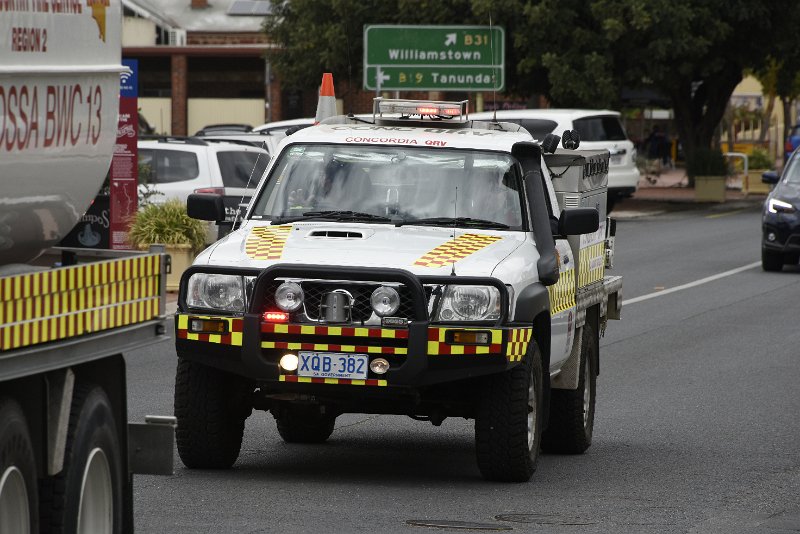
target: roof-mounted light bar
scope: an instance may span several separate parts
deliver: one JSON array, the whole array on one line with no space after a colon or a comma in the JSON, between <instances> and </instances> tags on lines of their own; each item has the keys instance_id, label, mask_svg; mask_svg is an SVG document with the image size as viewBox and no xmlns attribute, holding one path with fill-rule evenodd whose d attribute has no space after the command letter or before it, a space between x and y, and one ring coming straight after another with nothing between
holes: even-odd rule
<instances>
[{"instance_id":1,"label":"roof-mounted light bar","mask_svg":"<svg viewBox=\"0 0 800 534\"><path fill-rule=\"evenodd\" d=\"M445 119L457 118L460 120L468 120L468 100L458 101L405 100L401 99L385 99L381 97L374 98L373 110L374 118L381 117L386 114L396 115L398 114L402 117L418 116L422 118L428 117L432 118Z\"/></svg>"}]
</instances>

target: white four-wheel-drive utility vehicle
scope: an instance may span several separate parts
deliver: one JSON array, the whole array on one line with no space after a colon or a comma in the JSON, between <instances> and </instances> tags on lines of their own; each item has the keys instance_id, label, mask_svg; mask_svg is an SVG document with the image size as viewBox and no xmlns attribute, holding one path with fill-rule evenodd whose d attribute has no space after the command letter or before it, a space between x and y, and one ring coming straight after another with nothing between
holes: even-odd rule
<instances>
[{"instance_id":1,"label":"white four-wheel-drive utility vehicle","mask_svg":"<svg viewBox=\"0 0 800 534\"><path fill-rule=\"evenodd\" d=\"M621 278L604 276L613 254L613 224L604 218L608 151L555 150L559 139L551 135L541 146L520 125L469 121L465 103L376 100L374 118L335 117L286 137L269 166L238 229L203 252L182 277L176 325L178 364L175 397L178 451L187 467L230 467L239 454L244 423L253 408L272 411L280 434L287 442L323 442L332 434L337 416L346 413L400 414L439 425L447 417L474 418L478 467L487 479L513 481L530 479L540 450L580 454L591 444L596 380L599 369L598 339L608 320L620 317ZM225 219L219 196L194 194L189 200L190 215L208 220Z\"/></svg>"}]
</instances>

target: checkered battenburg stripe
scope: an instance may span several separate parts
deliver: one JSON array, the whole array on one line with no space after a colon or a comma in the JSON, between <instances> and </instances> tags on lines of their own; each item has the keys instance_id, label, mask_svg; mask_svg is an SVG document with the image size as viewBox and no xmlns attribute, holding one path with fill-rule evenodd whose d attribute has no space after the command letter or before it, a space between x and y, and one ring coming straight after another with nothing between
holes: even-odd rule
<instances>
[{"instance_id":1,"label":"checkered battenburg stripe","mask_svg":"<svg viewBox=\"0 0 800 534\"><path fill-rule=\"evenodd\" d=\"M508 330L508 341L506 349L506 356L510 362L521 361L527 352L529 343L532 337L532 328L521 328L517 329L512 329Z\"/></svg>"},{"instance_id":2,"label":"checkered battenburg stripe","mask_svg":"<svg viewBox=\"0 0 800 534\"><path fill-rule=\"evenodd\" d=\"M256 227L252 229L245 243L245 252L251 258L258 260L275 260L280 259L287 239L292 229L292 225L284 226Z\"/></svg>"},{"instance_id":3,"label":"checkered battenburg stripe","mask_svg":"<svg viewBox=\"0 0 800 534\"><path fill-rule=\"evenodd\" d=\"M79 265L39 272L0 278L0 351L9 350L73 337L150 320L158 315L160 306L160 292L161 258L158 254L140 256Z\"/></svg>"},{"instance_id":4,"label":"checkered battenburg stripe","mask_svg":"<svg viewBox=\"0 0 800 534\"><path fill-rule=\"evenodd\" d=\"M575 273L573 268L560 272L559 279L555 285L548 286L548 292L550 297L551 311L551 315L555 315L566 311L575 306Z\"/></svg>"},{"instance_id":5,"label":"checkered battenburg stripe","mask_svg":"<svg viewBox=\"0 0 800 534\"><path fill-rule=\"evenodd\" d=\"M375 386L384 387L388 384L386 380L368 379L344 379L328 378L306 377L301 377L294 375L280 375L279 381L284 382L323 384L354 385L367 386Z\"/></svg>"},{"instance_id":6,"label":"checkered battenburg stripe","mask_svg":"<svg viewBox=\"0 0 800 534\"><path fill-rule=\"evenodd\" d=\"M414 265L426 267L436 268L451 264L465 258L503 238L499 236L475 234L463 234L433 249L414 262Z\"/></svg>"},{"instance_id":7,"label":"checkered battenburg stripe","mask_svg":"<svg viewBox=\"0 0 800 534\"><path fill-rule=\"evenodd\" d=\"M177 335L178 339L182 339L235 346L242 346L242 340L243 320L239 318L201 316L181 314L177 314L176 318L177 322ZM189 327L190 319L201 319L223 321L227 323L227 334L191 333Z\"/></svg>"}]
</instances>

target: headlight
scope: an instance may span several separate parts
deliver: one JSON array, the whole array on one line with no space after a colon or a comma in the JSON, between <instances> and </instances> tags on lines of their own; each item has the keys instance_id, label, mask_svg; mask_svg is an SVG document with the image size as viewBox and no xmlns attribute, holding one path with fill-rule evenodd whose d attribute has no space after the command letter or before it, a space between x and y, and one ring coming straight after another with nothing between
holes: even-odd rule
<instances>
[{"instance_id":1,"label":"headlight","mask_svg":"<svg viewBox=\"0 0 800 534\"><path fill-rule=\"evenodd\" d=\"M283 282L277 289L275 295L275 303L282 311L291 312L297 311L302 306L304 298L304 294L300 285L294 282Z\"/></svg>"},{"instance_id":2,"label":"headlight","mask_svg":"<svg viewBox=\"0 0 800 534\"><path fill-rule=\"evenodd\" d=\"M479 321L498 320L501 315L501 300L499 290L492 286L484 286L470 285L460 286L456 285L446 287L435 319L442 321Z\"/></svg>"},{"instance_id":3,"label":"headlight","mask_svg":"<svg viewBox=\"0 0 800 534\"><path fill-rule=\"evenodd\" d=\"M796 211L795 207L790 203L774 198L769 200L768 205L768 211L771 213L792 213Z\"/></svg>"},{"instance_id":4,"label":"headlight","mask_svg":"<svg viewBox=\"0 0 800 534\"><path fill-rule=\"evenodd\" d=\"M245 298L243 286L243 280L241 276L231 275L200 273L195 273L189 280L188 287L187 306L198 308L207 308L225 311L245 312Z\"/></svg>"},{"instance_id":5,"label":"headlight","mask_svg":"<svg viewBox=\"0 0 800 534\"><path fill-rule=\"evenodd\" d=\"M381 286L372 293L370 300L371 305L376 314L381 317L391 316L395 314L399 308L400 302L399 294L393 287Z\"/></svg>"}]
</instances>

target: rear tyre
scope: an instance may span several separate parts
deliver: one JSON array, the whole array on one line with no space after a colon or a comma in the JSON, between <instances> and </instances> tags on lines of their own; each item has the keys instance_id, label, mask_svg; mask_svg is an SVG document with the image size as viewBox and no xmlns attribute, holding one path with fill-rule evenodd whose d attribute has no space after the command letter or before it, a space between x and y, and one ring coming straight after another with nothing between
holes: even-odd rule
<instances>
[{"instance_id":1,"label":"rear tyre","mask_svg":"<svg viewBox=\"0 0 800 534\"><path fill-rule=\"evenodd\" d=\"M10 399L0 399L0 533L34 534L39 532L37 478L34 453L30 436L24 415L18 404Z\"/></svg>"},{"instance_id":2,"label":"rear tyre","mask_svg":"<svg viewBox=\"0 0 800 534\"><path fill-rule=\"evenodd\" d=\"M769 250L762 247L762 269L765 271L774 272L781 271L784 263L784 259L782 253Z\"/></svg>"},{"instance_id":3,"label":"rear tyre","mask_svg":"<svg viewBox=\"0 0 800 534\"><path fill-rule=\"evenodd\" d=\"M336 417L328 415L309 414L301 413L291 410L287 410L283 414L275 416L276 423L279 434L284 441L288 443L323 443L330 437L334 430Z\"/></svg>"},{"instance_id":4,"label":"rear tyre","mask_svg":"<svg viewBox=\"0 0 800 534\"><path fill-rule=\"evenodd\" d=\"M231 467L238 458L242 442L245 420L252 411L247 401L247 382L239 377L180 357L177 368L174 403L175 415L177 419L176 440L179 456L186 467L202 469L226 469Z\"/></svg>"},{"instance_id":5,"label":"rear tyre","mask_svg":"<svg viewBox=\"0 0 800 534\"><path fill-rule=\"evenodd\" d=\"M542 438L542 450L549 453L568 454L581 454L588 449L592 441L596 391L596 365L598 349L597 335L592 326L586 322L583 328L579 368L579 384L576 390L552 389L551 394L549 425Z\"/></svg>"},{"instance_id":6,"label":"rear tyre","mask_svg":"<svg viewBox=\"0 0 800 534\"><path fill-rule=\"evenodd\" d=\"M483 477L488 480L508 482L524 482L530 479L536 468L541 440L542 410L542 368L540 353L535 343L531 341L524 363L505 372L488 377L481 392L475 423L475 434L477 463Z\"/></svg>"},{"instance_id":7,"label":"rear tyre","mask_svg":"<svg viewBox=\"0 0 800 534\"><path fill-rule=\"evenodd\" d=\"M41 486L41 532L46 533L122 533L123 473L119 439L115 420L109 399L101 387L84 385L76 388L73 395L63 469L58 475L45 479Z\"/></svg>"}]
</instances>

